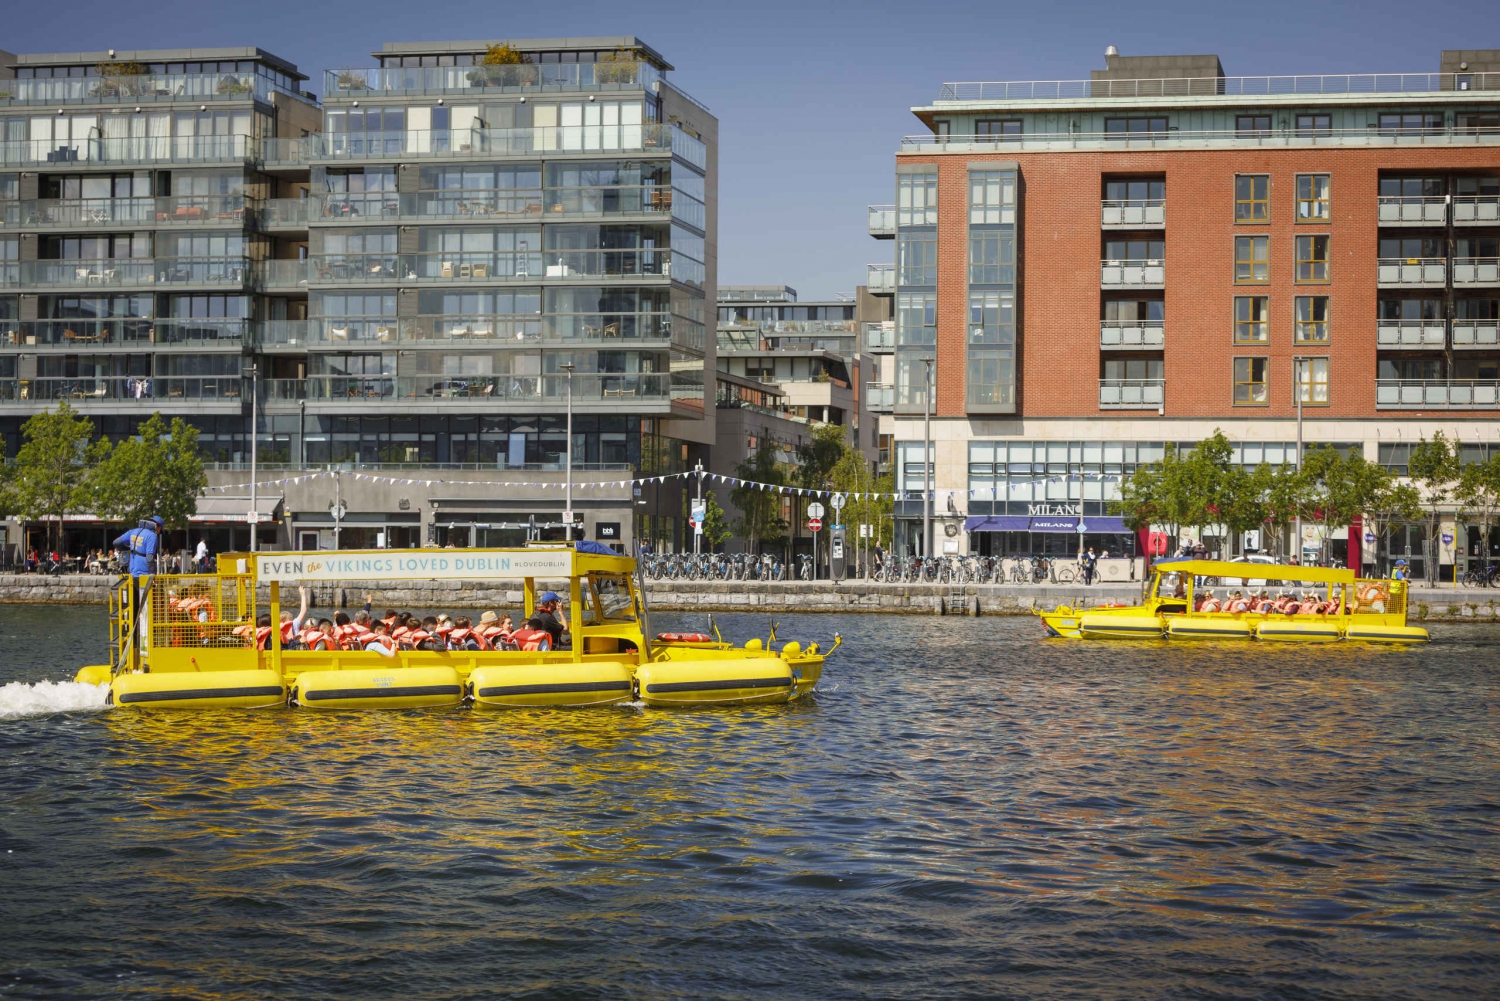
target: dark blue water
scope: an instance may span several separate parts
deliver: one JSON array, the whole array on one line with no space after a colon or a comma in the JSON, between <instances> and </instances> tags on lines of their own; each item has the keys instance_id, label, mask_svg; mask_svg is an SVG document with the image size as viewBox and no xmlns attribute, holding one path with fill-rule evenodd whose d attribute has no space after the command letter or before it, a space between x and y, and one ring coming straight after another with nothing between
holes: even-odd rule
<instances>
[{"instance_id":1,"label":"dark blue water","mask_svg":"<svg viewBox=\"0 0 1500 1001\"><path fill-rule=\"evenodd\" d=\"M337 713L48 713L0 717L0 998L1275 998L1302 999L1480 998L1500 996L1500 631L1439 625L1434 644L1418 650L1113 644L1042 640L1036 620L810 616L782 619L782 638L847 637L813 702L757 710ZM0 682L66 678L103 645L102 613L9 607L0 611ZM764 632L763 617L721 616L720 625L737 640ZM35 689L0 688L0 708Z\"/></svg>"}]
</instances>

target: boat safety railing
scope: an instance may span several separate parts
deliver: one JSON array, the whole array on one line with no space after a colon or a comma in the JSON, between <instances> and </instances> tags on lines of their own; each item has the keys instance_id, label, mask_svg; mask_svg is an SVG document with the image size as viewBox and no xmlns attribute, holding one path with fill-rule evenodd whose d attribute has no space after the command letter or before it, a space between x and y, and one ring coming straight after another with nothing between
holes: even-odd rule
<instances>
[{"instance_id":1,"label":"boat safety railing","mask_svg":"<svg viewBox=\"0 0 1500 1001\"><path fill-rule=\"evenodd\" d=\"M154 650L168 648L180 649L191 648L244 649L254 648L256 607L253 576L247 574L220 574L216 575L158 575L153 579L150 600L149 649Z\"/></svg>"}]
</instances>

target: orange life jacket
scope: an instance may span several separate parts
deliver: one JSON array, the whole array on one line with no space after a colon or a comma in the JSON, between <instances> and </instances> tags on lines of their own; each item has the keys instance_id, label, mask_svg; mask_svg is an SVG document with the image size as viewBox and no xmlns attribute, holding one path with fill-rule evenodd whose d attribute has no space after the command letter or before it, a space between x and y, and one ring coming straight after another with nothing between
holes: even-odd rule
<instances>
[{"instance_id":1,"label":"orange life jacket","mask_svg":"<svg viewBox=\"0 0 1500 1001\"><path fill-rule=\"evenodd\" d=\"M476 645L472 649L485 650L490 650L491 646L484 636L480 634L477 630L460 628L456 628L448 632L447 639L447 648L451 650L465 650L471 648L467 645L471 642Z\"/></svg>"},{"instance_id":2,"label":"orange life jacket","mask_svg":"<svg viewBox=\"0 0 1500 1001\"><path fill-rule=\"evenodd\" d=\"M1215 598L1207 598L1201 605L1199 611L1204 612L1217 612L1221 610L1221 603Z\"/></svg>"},{"instance_id":3,"label":"orange life jacket","mask_svg":"<svg viewBox=\"0 0 1500 1001\"><path fill-rule=\"evenodd\" d=\"M308 650L328 650L333 648L332 638L325 634L319 629L315 627L307 627L302 630L299 636L304 648Z\"/></svg>"},{"instance_id":4,"label":"orange life jacket","mask_svg":"<svg viewBox=\"0 0 1500 1001\"><path fill-rule=\"evenodd\" d=\"M423 628L408 629L397 641L402 649L417 650L422 642L434 641L434 637Z\"/></svg>"},{"instance_id":5,"label":"orange life jacket","mask_svg":"<svg viewBox=\"0 0 1500 1001\"><path fill-rule=\"evenodd\" d=\"M369 638L363 645L363 649L368 650L373 650L377 645L394 652L397 648L397 644L387 635L378 634L371 632Z\"/></svg>"},{"instance_id":6,"label":"orange life jacket","mask_svg":"<svg viewBox=\"0 0 1500 1001\"><path fill-rule=\"evenodd\" d=\"M1249 611L1251 604L1246 600L1242 598L1231 601L1227 610L1232 613L1243 613Z\"/></svg>"},{"instance_id":7,"label":"orange life jacket","mask_svg":"<svg viewBox=\"0 0 1500 1001\"><path fill-rule=\"evenodd\" d=\"M511 639L522 651L551 651L551 634L545 630L535 630L524 627L511 633Z\"/></svg>"},{"instance_id":8,"label":"orange life jacket","mask_svg":"<svg viewBox=\"0 0 1500 1001\"><path fill-rule=\"evenodd\" d=\"M272 627L268 626L260 626L255 629L256 643L257 648L261 650L271 650L271 645Z\"/></svg>"}]
</instances>

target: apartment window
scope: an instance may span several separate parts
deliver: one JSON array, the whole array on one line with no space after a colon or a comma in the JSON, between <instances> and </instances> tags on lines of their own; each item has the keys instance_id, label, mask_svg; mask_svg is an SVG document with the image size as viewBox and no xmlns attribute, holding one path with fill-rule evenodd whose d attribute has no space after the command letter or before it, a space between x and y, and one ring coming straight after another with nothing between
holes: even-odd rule
<instances>
[{"instance_id":1,"label":"apartment window","mask_svg":"<svg viewBox=\"0 0 1500 1001\"><path fill-rule=\"evenodd\" d=\"M1241 115L1236 117L1236 136L1241 138L1262 136L1271 134L1271 117L1267 115Z\"/></svg>"},{"instance_id":2,"label":"apartment window","mask_svg":"<svg viewBox=\"0 0 1500 1001\"><path fill-rule=\"evenodd\" d=\"M1478 177L1460 177L1455 180L1455 194L1461 198L1472 199L1477 197L1493 199L1500 195L1500 177L1490 176L1480 176ZM0 185L3 185L3 177L0 177Z\"/></svg>"},{"instance_id":3,"label":"apartment window","mask_svg":"<svg viewBox=\"0 0 1500 1001\"><path fill-rule=\"evenodd\" d=\"M1233 343L1238 344L1265 344L1268 340L1268 326L1269 298L1265 296L1237 296L1234 300L1234 320Z\"/></svg>"},{"instance_id":4,"label":"apartment window","mask_svg":"<svg viewBox=\"0 0 1500 1001\"><path fill-rule=\"evenodd\" d=\"M1378 240L1378 258L1384 260L1403 260L1415 264L1424 259L1430 260L1439 259L1445 255L1441 238L1428 236L1415 237L1383 237Z\"/></svg>"},{"instance_id":5,"label":"apartment window","mask_svg":"<svg viewBox=\"0 0 1500 1001\"><path fill-rule=\"evenodd\" d=\"M1331 134L1331 116L1327 114L1301 114L1296 117L1296 134L1300 137L1326 135Z\"/></svg>"},{"instance_id":6,"label":"apartment window","mask_svg":"<svg viewBox=\"0 0 1500 1001\"><path fill-rule=\"evenodd\" d=\"M1237 175L1235 179L1235 223L1263 223L1269 221L1269 175Z\"/></svg>"},{"instance_id":7,"label":"apartment window","mask_svg":"<svg viewBox=\"0 0 1500 1001\"><path fill-rule=\"evenodd\" d=\"M1441 134L1443 127L1443 116L1439 113L1392 113L1378 115L1379 130L1382 135L1423 134Z\"/></svg>"},{"instance_id":8,"label":"apartment window","mask_svg":"<svg viewBox=\"0 0 1500 1001\"><path fill-rule=\"evenodd\" d=\"M966 360L966 402L970 407L1013 405L1015 382L1013 349L986 349L970 350Z\"/></svg>"},{"instance_id":9,"label":"apartment window","mask_svg":"<svg viewBox=\"0 0 1500 1001\"><path fill-rule=\"evenodd\" d=\"M1157 134L1165 134L1168 130L1168 119L1164 117L1121 117L1121 118L1105 118L1105 132L1107 137L1113 139L1124 139L1149 136Z\"/></svg>"},{"instance_id":10,"label":"apartment window","mask_svg":"<svg viewBox=\"0 0 1500 1001\"><path fill-rule=\"evenodd\" d=\"M1104 200L1112 202L1127 202L1135 206L1148 204L1155 205L1163 203L1165 195L1165 181L1161 179L1108 180L1104 184Z\"/></svg>"},{"instance_id":11,"label":"apartment window","mask_svg":"<svg viewBox=\"0 0 1500 1001\"><path fill-rule=\"evenodd\" d=\"M1462 114L1458 116L1458 125L1461 132L1467 134L1495 134L1500 133L1500 114L1488 113Z\"/></svg>"},{"instance_id":12,"label":"apartment window","mask_svg":"<svg viewBox=\"0 0 1500 1001\"><path fill-rule=\"evenodd\" d=\"M897 199L898 226L937 226L937 172L930 173L900 174L897 179L898 185Z\"/></svg>"},{"instance_id":13,"label":"apartment window","mask_svg":"<svg viewBox=\"0 0 1500 1001\"><path fill-rule=\"evenodd\" d=\"M1325 344L1329 341L1328 318L1329 298L1325 296L1300 296L1295 298L1295 341L1299 344Z\"/></svg>"},{"instance_id":14,"label":"apartment window","mask_svg":"<svg viewBox=\"0 0 1500 1001\"><path fill-rule=\"evenodd\" d=\"M1014 323L1014 294L1007 292L976 292L969 295L969 345L1013 346L1015 338Z\"/></svg>"},{"instance_id":15,"label":"apartment window","mask_svg":"<svg viewBox=\"0 0 1500 1001\"><path fill-rule=\"evenodd\" d=\"M898 347L918 345L934 345L936 341L936 295L931 293L907 294L903 293L897 297L896 319L896 342Z\"/></svg>"},{"instance_id":16,"label":"apartment window","mask_svg":"<svg viewBox=\"0 0 1500 1001\"><path fill-rule=\"evenodd\" d=\"M1235 357L1233 361L1234 393L1234 406L1262 406L1268 403L1267 377L1268 359L1264 357Z\"/></svg>"},{"instance_id":17,"label":"apartment window","mask_svg":"<svg viewBox=\"0 0 1500 1001\"><path fill-rule=\"evenodd\" d=\"M1014 256L1014 238L1009 232L978 230L970 233L969 283L973 285L1014 283L1015 279ZM926 284L935 284L935 280Z\"/></svg>"},{"instance_id":18,"label":"apartment window","mask_svg":"<svg viewBox=\"0 0 1500 1001\"><path fill-rule=\"evenodd\" d=\"M1164 323L1164 301L1159 299L1151 300L1112 300L1103 302L1105 324L1111 326L1131 326L1144 323L1159 324Z\"/></svg>"},{"instance_id":19,"label":"apartment window","mask_svg":"<svg viewBox=\"0 0 1500 1001\"><path fill-rule=\"evenodd\" d=\"M1378 193L1381 198L1441 198L1445 192L1444 178L1440 177L1422 177L1418 176L1400 177L1387 177L1379 178Z\"/></svg>"},{"instance_id":20,"label":"apartment window","mask_svg":"<svg viewBox=\"0 0 1500 1001\"><path fill-rule=\"evenodd\" d=\"M1388 321L1410 320L1415 321L1437 321L1445 316L1444 301L1439 298L1410 297L1397 299L1380 299L1377 304L1377 315L1379 320Z\"/></svg>"},{"instance_id":21,"label":"apartment window","mask_svg":"<svg viewBox=\"0 0 1500 1001\"><path fill-rule=\"evenodd\" d=\"M1327 221L1330 217L1330 174L1304 174L1297 175L1296 182L1297 197L1296 216L1298 222L1319 221Z\"/></svg>"},{"instance_id":22,"label":"apartment window","mask_svg":"<svg viewBox=\"0 0 1500 1001\"><path fill-rule=\"evenodd\" d=\"M1112 239L1105 242L1105 259L1112 262L1161 262L1164 258L1164 240L1157 238L1130 238L1128 239Z\"/></svg>"},{"instance_id":23,"label":"apartment window","mask_svg":"<svg viewBox=\"0 0 1500 1001\"><path fill-rule=\"evenodd\" d=\"M1296 282L1325 282L1329 280L1329 237L1325 235L1299 236L1295 238L1296 266Z\"/></svg>"},{"instance_id":24,"label":"apartment window","mask_svg":"<svg viewBox=\"0 0 1500 1001\"><path fill-rule=\"evenodd\" d=\"M1268 236L1243 236L1235 238L1235 282L1243 284L1252 283L1267 283L1269 279L1268 254Z\"/></svg>"},{"instance_id":25,"label":"apartment window","mask_svg":"<svg viewBox=\"0 0 1500 1001\"><path fill-rule=\"evenodd\" d=\"M969 176L970 190L970 224L1013 224L1016 198L1014 171L972 171Z\"/></svg>"},{"instance_id":26,"label":"apartment window","mask_svg":"<svg viewBox=\"0 0 1500 1001\"><path fill-rule=\"evenodd\" d=\"M1102 376L1106 381L1113 382L1128 381L1132 382L1153 381L1161 381L1164 377L1164 363L1162 359L1105 359L1102 363Z\"/></svg>"},{"instance_id":27,"label":"apartment window","mask_svg":"<svg viewBox=\"0 0 1500 1001\"><path fill-rule=\"evenodd\" d=\"M898 285L936 286L937 252L937 233L930 231L904 231L898 233Z\"/></svg>"},{"instance_id":28,"label":"apartment window","mask_svg":"<svg viewBox=\"0 0 1500 1001\"><path fill-rule=\"evenodd\" d=\"M1297 389L1303 406L1326 406L1329 402L1329 359L1325 357L1302 358L1295 366L1297 374Z\"/></svg>"},{"instance_id":29,"label":"apartment window","mask_svg":"<svg viewBox=\"0 0 1500 1001\"><path fill-rule=\"evenodd\" d=\"M1001 119L999 120L979 120L975 122L975 135L991 137L1019 137L1022 133L1022 121L1018 119Z\"/></svg>"}]
</instances>

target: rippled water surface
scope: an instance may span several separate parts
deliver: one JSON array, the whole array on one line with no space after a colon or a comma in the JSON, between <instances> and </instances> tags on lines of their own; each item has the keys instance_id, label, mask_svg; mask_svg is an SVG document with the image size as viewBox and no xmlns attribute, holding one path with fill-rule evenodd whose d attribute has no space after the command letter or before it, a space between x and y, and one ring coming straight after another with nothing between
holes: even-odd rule
<instances>
[{"instance_id":1,"label":"rippled water surface","mask_svg":"<svg viewBox=\"0 0 1500 1001\"><path fill-rule=\"evenodd\" d=\"M1500 996L1500 630L1441 626L1423 650L1046 642L1035 620L856 616L783 618L782 638L847 638L814 700L788 707L714 711L164 712L35 712L64 690L5 683L66 679L103 646L102 612L0 607L0 805L0 998L1160 998L1479 998ZM722 616L719 624L736 640L764 632L764 617Z\"/></svg>"}]
</instances>

